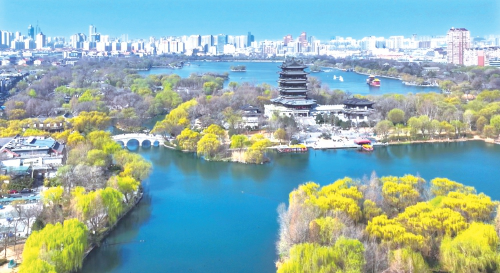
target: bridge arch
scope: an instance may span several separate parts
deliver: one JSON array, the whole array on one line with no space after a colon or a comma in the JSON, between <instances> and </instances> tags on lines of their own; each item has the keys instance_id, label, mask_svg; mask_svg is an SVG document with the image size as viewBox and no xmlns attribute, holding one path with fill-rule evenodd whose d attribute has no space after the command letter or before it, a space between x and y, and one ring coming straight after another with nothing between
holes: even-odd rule
<instances>
[{"instance_id":1,"label":"bridge arch","mask_svg":"<svg viewBox=\"0 0 500 273\"><path fill-rule=\"evenodd\" d=\"M125 143L123 141L119 140L115 141L123 147L121 148L125 147Z\"/></svg>"},{"instance_id":2,"label":"bridge arch","mask_svg":"<svg viewBox=\"0 0 500 273\"><path fill-rule=\"evenodd\" d=\"M156 139L153 143L154 148L155 147L159 147L160 146L160 142L157 140Z\"/></svg>"},{"instance_id":3,"label":"bridge arch","mask_svg":"<svg viewBox=\"0 0 500 273\"><path fill-rule=\"evenodd\" d=\"M149 139L146 139L142 140L141 146L144 147L151 147L152 144L150 140Z\"/></svg>"},{"instance_id":4,"label":"bridge arch","mask_svg":"<svg viewBox=\"0 0 500 273\"><path fill-rule=\"evenodd\" d=\"M130 138L132 139L127 140L126 145L127 147L134 146L135 146L139 147L141 143L136 139L134 138Z\"/></svg>"}]
</instances>

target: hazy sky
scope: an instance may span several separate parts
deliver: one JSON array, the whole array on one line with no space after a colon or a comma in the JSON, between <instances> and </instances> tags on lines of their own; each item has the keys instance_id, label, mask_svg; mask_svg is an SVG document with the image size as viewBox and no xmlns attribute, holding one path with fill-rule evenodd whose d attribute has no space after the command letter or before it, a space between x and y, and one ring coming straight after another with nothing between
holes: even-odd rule
<instances>
[{"instance_id":1,"label":"hazy sky","mask_svg":"<svg viewBox=\"0 0 500 273\"><path fill-rule=\"evenodd\" d=\"M29 24L36 25L37 21L43 33L49 36L68 36L80 32L88 35L88 25L95 24L98 33L119 37L122 34L128 34L130 39L141 38L198 34L219 34L241 35L251 31L257 40L270 39L277 40L289 33L296 37L303 31L320 39L327 39L333 36L349 36L356 38L372 35L379 36L403 35L408 36L414 33L418 35L444 35L450 27L464 27L470 30L473 37L500 33L500 0L312 0L196 0L159 1L143 0L139 1L117 0L0 0L0 30L19 31L25 35Z\"/></svg>"}]
</instances>

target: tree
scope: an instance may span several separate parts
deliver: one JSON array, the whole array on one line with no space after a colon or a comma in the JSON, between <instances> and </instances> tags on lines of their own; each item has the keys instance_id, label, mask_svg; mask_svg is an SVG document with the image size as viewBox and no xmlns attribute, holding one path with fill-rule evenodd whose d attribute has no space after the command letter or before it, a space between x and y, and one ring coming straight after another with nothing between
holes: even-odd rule
<instances>
[{"instance_id":1,"label":"tree","mask_svg":"<svg viewBox=\"0 0 500 273\"><path fill-rule=\"evenodd\" d=\"M386 120L381 120L383 121L379 121L375 127L375 132L379 135L381 135L384 140L387 140L388 137L391 129L394 127L393 122Z\"/></svg>"},{"instance_id":2,"label":"tree","mask_svg":"<svg viewBox=\"0 0 500 273\"><path fill-rule=\"evenodd\" d=\"M95 111L91 112L86 112L84 111L79 113L79 115L71 119L70 122L75 130L79 131L81 133L89 133L95 130L102 130L107 128L110 124L111 118L104 113Z\"/></svg>"},{"instance_id":3,"label":"tree","mask_svg":"<svg viewBox=\"0 0 500 273\"><path fill-rule=\"evenodd\" d=\"M198 141L197 146L197 154L200 156L204 156L207 158L213 158L218 150L220 146L220 143L215 134L209 133L207 133L203 135L203 137Z\"/></svg>"},{"instance_id":4,"label":"tree","mask_svg":"<svg viewBox=\"0 0 500 273\"><path fill-rule=\"evenodd\" d=\"M498 246L498 236L492 225L474 222L469 228L454 238L447 237L442 241L440 249L440 259L445 270L452 272L464 273L483 272L493 272L497 270L499 266L498 255L496 250Z\"/></svg>"},{"instance_id":5,"label":"tree","mask_svg":"<svg viewBox=\"0 0 500 273\"><path fill-rule=\"evenodd\" d=\"M429 268L420 252L416 252L409 248L401 248L391 252L390 259L390 269L396 272L417 272L428 273L433 272Z\"/></svg>"},{"instance_id":6,"label":"tree","mask_svg":"<svg viewBox=\"0 0 500 273\"><path fill-rule=\"evenodd\" d=\"M204 130L203 131L202 133L205 134L213 134L220 140L218 141L223 141L226 135L226 131L221 127L220 126L215 124L212 124Z\"/></svg>"},{"instance_id":7,"label":"tree","mask_svg":"<svg viewBox=\"0 0 500 273\"><path fill-rule=\"evenodd\" d=\"M200 138L200 134L188 128L185 128L177 138L176 138L180 147L184 150L193 152L196 151L197 144Z\"/></svg>"},{"instance_id":8,"label":"tree","mask_svg":"<svg viewBox=\"0 0 500 273\"><path fill-rule=\"evenodd\" d=\"M246 143L247 141L248 143L248 138L244 135L235 135L231 136L231 141L230 148L233 149L240 149L244 147Z\"/></svg>"},{"instance_id":9,"label":"tree","mask_svg":"<svg viewBox=\"0 0 500 273\"><path fill-rule=\"evenodd\" d=\"M213 92L217 90L218 86L218 84L214 82L205 82L203 85L203 89L206 95L210 95L214 93Z\"/></svg>"},{"instance_id":10,"label":"tree","mask_svg":"<svg viewBox=\"0 0 500 273\"><path fill-rule=\"evenodd\" d=\"M30 89L28 93L29 96L33 98L36 98L37 96L37 94L35 90L34 89Z\"/></svg>"},{"instance_id":11,"label":"tree","mask_svg":"<svg viewBox=\"0 0 500 273\"><path fill-rule=\"evenodd\" d=\"M357 240L344 238L339 238L333 247L323 246L308 243L295 245L290 251L290 258L280 265L277 272L281 273L302 272L306 273L321 272L361 272L365 263L363 254L364 250L363 244Z\"/></svg>"},{"instance_id":12,"label":"tree","mask_svg":"<svg viewBox=\"0 0 500 273\"><path fill-rule=\"evenodd\" d=\"M40 231L33 232L27 240L23 252L23 262L19 269L19 273L44 272L69 272L77 270L81 268L84 254L87 248L87 227L76 219L64 220L64 224L58 223L54 225L49 224Z\"/></svg>"},{"instance_id":13,"label":"tree","mask_svg":"<svg viewBox=\"0 0 500 273\"><path fill-rule=\"evenodd\" d=\"M382 191L382 196L384 197L384 201L390 208L394 209L398 212L402 211L408 206L416 204L420 199L420 190L425 182L423 179L411 175L407 175L399 178L393 176L383 177L380 179L383 184Z\"/></svg>"},{"instance_id":14,"label":"tree","mask_svg":"<svg viewBox=\"0 0 500 273\"><path fill-rule=\"evenodd\" d=\"M280 145L281 143L281 141L286 139L286 131L284 129L280 128L278 128L274 133L274 137L280 141Z\"/></svg>"},{"instance_id":15,"label":"tree","mask_svg":"<svg viewBox=\"0 0 500 273\"><path fill-rule=\"evenodd\" d=\"M495 132L497 135L500 134L500 115L494 115L490 120L490 124L495 130Z\"/></svg>"},{"instance_id":16,"label":"tree","mask_svg":"<svg viewBox=\"0 0 500 273\"><path fill-rule=\"evenodd\" d=\"M395 124L401 123L405 121L405 113L403 110L396 108L395 108L388 112L388 119Z\"/></svg>"},{"instance_id":17,"label":"tree","mask_svg":"<svg viewBox=\"0 0 500 273\"><path fill-rule=\"evenodd\" d=\"M260 164L264 162L264 155L265 149L271 145L270 141L267 139L262 139L264 140L259 140L252 144L252 145L245 153L245 160L247 163L251 163Z\"/></svg>"},{"instance_id":18,"label":"tree","mask_svg":"<svg viewBox=\"0 0 500 273\"><path fill-rule=\"evenodd\" d=\"M135 192L139 189L140 184L141 183L132 177L128 176L113 176L109 179L108 184L110 185L121 192L124 195L126 203L129 204Z\"/></svg>"},{"instance_id":19,"label":"tree","mask_svg":"<svg viewBox=\"0 0 500 273\"><path fill-rule=\"evenodd\" d=\"M435 178L430 181L431 185L431 191L434 196L445 196L449 194L451 192L457 192L467 194L474 194L476 193L474 188L465 186L463 184L450 180L446 178Z\"/></svg>"},{"instance_id":20,"label":"tree","mask_svg":"<svg viewBox=\"0 0 500 273\"><path fill-rule=\"evenodd\" d=\"M410 128L410 134L415 140L417 137L419 129L420 130L422 130L422 122L416 117L411 117L408 121L408 125Z\"/></svg>"},{"instance_id":21,"label":"tree","mask_svg":"<svg viewBox=\"0 0 500 273\"><path fill-rule=\"evenodd\" d=\"M483 133L482 133L484 137L490 138L494 138L498 136L494 127L495 126L489 125L485 125L483 129Z\"/></svg>"},{"instance_id":22,"label":"tree","mask_svg":"<svg viewBox=\"0 0 500 273\"><path fill-rule=\"evenodd\" d=\"M97 232L104 228L107 223L114 224L123 210L123 195L115 189L108 187L104 189L98 189L100 190L86 192L83 187L77 187L72 191L73 199L73 206L75 213L82 222L88 224L92 231Z\"/></svg>"},{"instance_id":23,"label":"tree","mask_svg":"<svg viewBox=\"0 0 500 273\"><path fill-rule=\"evenodd\" d=\"M154 128L153 127L152 133L162 134L163 136L170 135L177 135L184 129L188 127L190 123L189 119L189 115L188 111L197 104L197 100L191 100L181 104L174 109L161 121L157 122Z\"/></svg>"}]
</instances>

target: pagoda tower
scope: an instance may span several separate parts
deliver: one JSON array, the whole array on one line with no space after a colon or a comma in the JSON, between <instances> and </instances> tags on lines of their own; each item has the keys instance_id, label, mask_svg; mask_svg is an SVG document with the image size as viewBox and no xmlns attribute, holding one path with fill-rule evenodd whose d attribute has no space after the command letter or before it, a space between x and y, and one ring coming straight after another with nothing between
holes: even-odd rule
<instances>
[{"instance_id":1,"label":"pagoda tower","mask_svg":"<svg viewBox=\"0 0 500 273\"><path fill-rule=\"evenodd\" d=\"M286 58L283 63L279 68L281 68L279 79L278 79L280 96L271 100L276 107L282 106L286 108L285 111L279 111L288 113L288 115L301 116L308 116L311 109L316 105L316 100L308 99L307 96L308 89L307 88L307 75L308 73L303 70L308 67L301 60L293 58Z\"/></svg>"}]
</instances>

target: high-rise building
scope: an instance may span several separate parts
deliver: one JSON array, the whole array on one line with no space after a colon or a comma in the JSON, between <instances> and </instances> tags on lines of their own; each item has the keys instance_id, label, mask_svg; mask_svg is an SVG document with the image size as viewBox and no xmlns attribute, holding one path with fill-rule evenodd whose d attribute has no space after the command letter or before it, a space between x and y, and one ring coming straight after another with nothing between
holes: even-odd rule
<instances>
[{"instance_id":1,"label":"high-rise building","mask_svg":"<svg viewBox=\"0 0 500 273\"><path fill-rule=\"evenodd\" d=\"M45 47L46 47L46 35L45 35L41 32L36 35L36 47L37 49L41 49Z\"/></svg>"},{"instance_id":2,"label":"high-rise building","mask_svg":"<svg viewBox=\"0 0 500 273\"><path fill-rule=\"evenodd\" d=\"M299 43L301 44L302 48L307 48L308 44L307 36L306 32L302 32L300 36L299 37Z\"/></svg>"},{"instance_id":3,"label":"high-rise building","mask_svg":"<svg viewBox=\"0 0 500 273\"><path fill-rule=\"evenodd\" d=\"M0 34L0 45L3 45L7 47L10 47L11 43L11 39L12 33L11 33L7 31L1 31Z\"/></svg>"},{"instance_id":4,"label":"high-rise building","mask_svg":"<svg viewBox=\"0 0 500 273\"><path fill-rule=\"evenodd\" d=\"M292 42L293 40L293 39L292 35L288 34L289 35L284 36L283 41L284 46L287 46L289 42Z\"/></svg>"},{"instance_id":5,"label":"high-rise building","mask_svg":"<svg viewBox=\"0 0 500 273\"><path fill-rule=\"evenodd\" d=\"M96 27L94 25L90 25L89 28L89 34L88 39L89 37L90 42L96 42L95 38L97 37L95 37L96 31Z\"/></svg>"},{"instance_id":6,"label":"high-rise building","mask_svg":"<svg viewBox=\"0 0 500 273\"><path fill-rule=\"evenodd\" d=\"M470 48L470 33L467 29L463 28L452 28L447 32L447 57L448 63L458 64L463 65L464 63L464 51Z\"/></svg>"},{"instance_id":7,"label":"high-rise building","mask_svg":"<svg viewBox=\"0 0 500 273\"><path fill-rule=\"evenodd\" d=\"M35 38L35 31L33 26L31 25L29 25L28 28L28 37L34 40Z\"/></svg>"},{"instance_id":8,"label":"high-rise building","mask_svg":"<svg viewBox=\"0 0 500 273\"><path fill-rule=\"evenodd\" d=\"M250 47L251 45L251 43L255 41L254 35L251 34L251 32L248 32L247 39L247 45L245 46Z\"/></svg>"},{"instance_id":9,"label":"high-rise building","mask_svg":"<svg viewBox=\"0 0 500 273\"><path fill-rule=\"evenodd\" d=\"M227 35L222 34L218 34L220 35L217 35L217 54L224 54L224 45L227 44Z\"/></svg>"}]
</instances>

